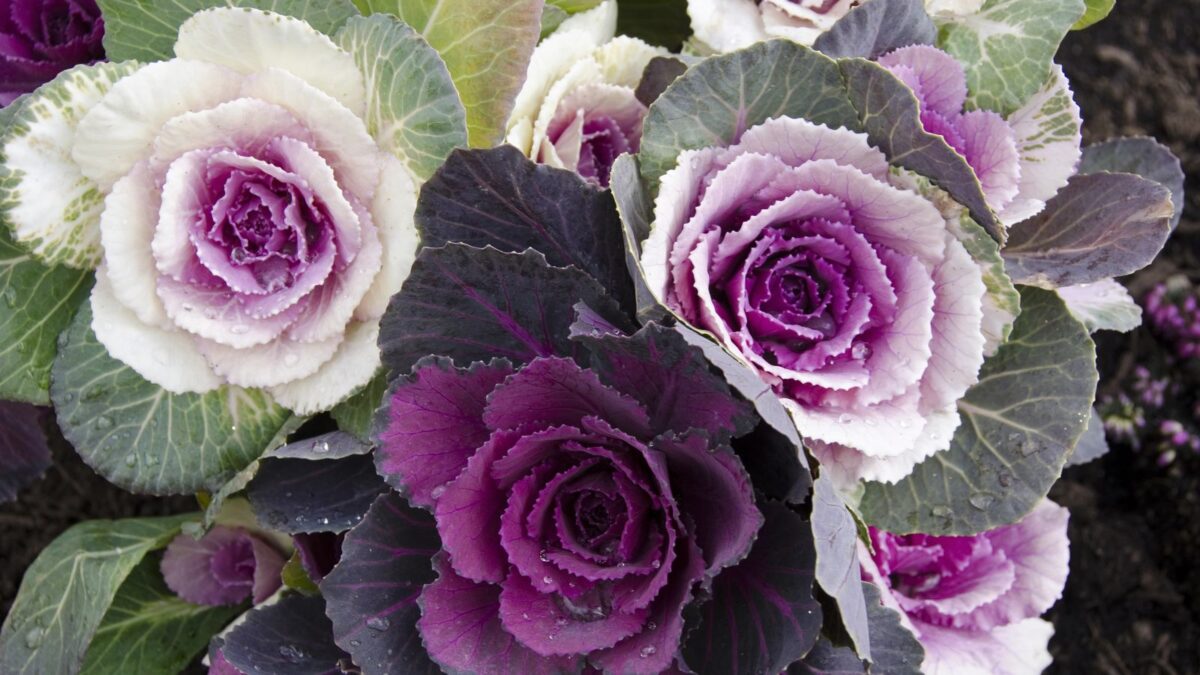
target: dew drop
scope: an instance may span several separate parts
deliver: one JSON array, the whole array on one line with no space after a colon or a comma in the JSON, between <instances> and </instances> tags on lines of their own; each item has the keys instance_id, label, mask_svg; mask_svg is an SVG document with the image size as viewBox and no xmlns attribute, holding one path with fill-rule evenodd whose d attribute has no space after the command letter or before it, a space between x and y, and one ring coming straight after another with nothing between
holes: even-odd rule
<instances>
[{"instance_id":1,"label":"dew drop","mask_svg":"<svg viewBox=\"0 0 1200 675\"><path fill-rule=\"evenodd\" d=\"M542 549L539 554L539 560L544 563L549 563L550 561L547 549Z\"/></svg>"},{"instance_id":2,"label":"dew drop","mask_svg":"<svg viewBox=\"0 0 1200 675\"><path fill-rule=\"evenodd\" d=\"M249 332L249 326L242 324L236 324L229 329L231 333L237 335L241 335L245 334Z\"/></svg>"},{"instance_id":3,"label":"dew drop","mask_svg":"<svg viewBox=\"0 0 1200 675\"><path fill-rule=\"evenodd\" d=\"M901 419L899 422L899 426L904 429L910 428L912 424L910 420L906 419Z\"/></svg>"},{"instance_id":4,"label":"dew drop","mask_svg":"<svg viewBox=\"0 0 1200 675\"><path fill-rule=\"evenodd\" d=\"M101 415L95 421L94 425L96 429L101 430L105 430L110 428L113 426L113 422L111 418L107 416Z\"/></svg>"},{"instance_id":5,"label":"dew drop","mask_svg":"<svg viewBox=\"0 0 1200 675\"><path fill-rule=\"evenodd\" d=\"M838 422L841 424L849 424L853 419L851 415L847 413L842 413L838 418Z\"/></svg>"},{"instance_id":6,"label":"dew drop","mask_svg":"<svg viewBox=\"0 0 1200 675\"><path fill-rule=\"evenodd\" d=\"M159 462L159 458L157 455L147 454L144 458L145 463L149 466L156 466Z\"/></svg>"},{"instance_id":7,"label":"dew drop","mask_svg":"<svg viewBox=\"0 0 1200 675\"><path fill-rule=\"evenodd\" d=\"M649 631L653 631L657 629L657 623L653 621L649 621L646 625L646 630Z\"/></svg>"},{"instance_id":8,"label":"dew drop","mask_svg":"<svg viewBox=\"0 0 1200 675\"><path fill-rule=\"evenodd\" d=\"M18 298L16 288L10 287L4 291L4 299L8 307L12 308L16 307Z\"/></svg>"},{"instance_id":9,"label":"dew drop","mask_svg":"<svg viewBox=\"0 0 1200 675\"><path fill-rule=\"evenodd\" d=\"M189 303L183 303L181 306L183 310L183 311L188 312L194 311L194 308L195 309L193 305Z\"/></svg>"},{"instance_id":10,"label":"dew drop","mask_svg":"<svg viewBox=\"0 0 1200 675\"><path fill-rule=\"evenodd\" d=\"M975 493L969 496L968 500L972 507L981 510L985 510L994 502L994 498L992 495L984 493Z\"/></svg>"},{"instance_id":11,"label":"dew drop","mask_svg":"<svg viewBox=\"0 0 1200 675\"><path fill-rule=\"evenodd\" d=\"M656 559L651 562L651 567L656 570L661 568L662 564L662 562L660 559Z\"/></svg>"},{"instance_id":12,"label":"dew drop","mask_svg":"<svg viewBox=\"0 0 1200 675\"><path fill-rule=\"evenodd\" d=\"M1012 474L1006 471L1003 471L998 474L997 479L999 484L1003 487L1008 487L1011 485L1013 478Z\"/></svg>"},{"instance_id":13,"label":"dew drop","mask_svg":"<svg viewBox=\"0 0 1200 675\"><path fill-rule=\"evenodd\" d=\"M856 343L851 349L851 357L857 360L864 360L870 357L872 352L870 346L864 343Z\"/></svg>"},{"instance_id":14,"label":"dew drop","mask_svg":"<svg viewBox=\"0 0 1200 675\"><path fill-rule=\"evenodd\" d=\"M648 658L653 655L657 652L657 648L651 645L644 647L639 651L640 658Z\"/></svg>"},{"instance_id":15,"label":"dew drop","mask_svg":"<svg viewBox=\"0 0 1200 675\"><path fill-rule=\"evenodd\" d=\"M330 445L328 441L323 440L314 444L313 451L319 454L329 453L330 449Z\"/></svg>"},{"instance_id":16,"label":"dew drop","mask_svg":"<svg viewBox=\"0 0 1200 675\"><path fill-rule=\"evenodd\" d=\"M549 576L544 576L542 579L543 584L548 585L552 585L553 581Z\"/></svg>"},{"instance_id":17,"label":"dew drop","mask_svg":"<svg viewBox=\"0 0 1200 675\"><path fill-rule=\"evenodd\" d=\"M384 617L379 617L378 616L369 618L366 622L366 626L372 630L381 631L387 630L390 626L390 620Z\"/></svg>"},{"instance_id":18,"label":"dew drop","mask_svg":"<svg viewBox=\"0 0 1200 675\"><path fill-rule=\"evenodd\" d=\"M529 614L527 613L522 613L522 615L521 615L523 620L529 620L530 618Z\"/></svg>"},{"instance_id":19,"label":"dew drop","mask_svg":"<svg viewBox=\"0 0 1200 675\"><path fill-rule=\"evenodd\" d=\"M283 360L284 365L288 367L293 367L297 365L300 359L299 355L295 353L288 353L284 355Z\"/></svg>"},{"instance_id":20,"label":"dew drop","mask_svg":"<svg viewBox=\"0 0 1200 675\"><path fill-rule=\"evenodd\" d=\"M25 643L28 649L35 649L40 646L44 637L44 630L40 627L35 626L28 631L25 636Z\"/></svg>"},{"instance_id":21,"label":"dew drop","mask_svg":"<svg viewBox=\"0 0 1200 675\"><path fill-rule=\"evenodd\" d=\"M349 643L351 647L357 647L361 645L361 641L356 639L355 640L351 640Z\"/></svg>"},{"instance_id":22,"label":"dew drop","mask_svg":"<svg viewBox=\"0 0 1200 675\"><path fill-rule=\"evenodd\" d=\"M433 499L438 499L445 493L446 489L446 485L442 485L433 489L430 494Z\"/></svg>"},{"instance_id":23,"label":"dew drop","mask_svg":"<svg viewBox=\"0 0 1200 675\"><path fill-rule=\"evenodd\" d=\"M947 506L943 505L934 506L931 510L932 514L937 517L949 517L952 513L951 509Z\"/></svg>"},{"instance_id":24,"label":"dew drop","mask_svg":"<svg viewBox=\"0 0 1200 675\"><path fill-rule=\"evenodd\" d=\"M279 648L279 653L283 658L292 663L299 663L305 656L304 652L295 646L293 645L281 645Z\"/></svg>"},{"instance_id":25,"label":"dew drop","mask_svg":"<svg viewBox=\"0 0 1200 675\"><path fill-rule=\"evenodd\" d=\"M135 453L130 453L124 458L124 462L126 466L134 466L137 462L137 457Z\"/></svg>"},{"instance_id":26,"label":"dew drop","mask_svg":"<svg viewBox=\"0 0 1200 675\"><path fill-rule=\"evenodd\" d=\"M559 617L561 618L556 619L555 624L558 626L566 626L568 622L569 621L565 618Z\"/></svg>"}]
</instances>

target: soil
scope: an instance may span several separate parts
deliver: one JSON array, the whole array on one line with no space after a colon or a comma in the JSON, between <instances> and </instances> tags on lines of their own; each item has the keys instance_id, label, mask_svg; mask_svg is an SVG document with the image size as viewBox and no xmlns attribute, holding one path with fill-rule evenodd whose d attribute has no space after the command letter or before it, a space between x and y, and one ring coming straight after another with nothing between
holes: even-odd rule
<instances>
[{"instance_id":1,"label":"soil","mask_svg":"<svg viewBox=\"0 0 1200 675\"><path fill-rule=\"evenodd\" d=\"M1156 466L1154 457L1116 446L1109 455L1090 464L1068 469L1051 496L1071 510L1071 574L1063 598L1049 615L1057 630L1050 647L1055 659L1049 674L1150 675L1200 674L1200 571L1195 552L1200 542L1200 455L1183 453L1167 470ZM1139 299L1154 283L1181 272L1200 279L1200 0L1119 0L1112 16L1097 26L1069 35L1060 56L1086 120L1085 141L1090 143L1116 136L1151 135L1170 146L1188 173L1188 198L1182 222L1156 264L1125 281ZM92 472L60 438L55 444L55 463L45 478L23 492L17 503L0 506L0 617L7 614L23 572L41 549L72 524L87 519L160 515L196 509L194 499L133 496L112 486ZM1105 334L1099 337L1102 389L1114 390L1131 377L1131 364L1155 362L1162 348L1144 328L1128 336Z\"/></svg>"}]
</instances>

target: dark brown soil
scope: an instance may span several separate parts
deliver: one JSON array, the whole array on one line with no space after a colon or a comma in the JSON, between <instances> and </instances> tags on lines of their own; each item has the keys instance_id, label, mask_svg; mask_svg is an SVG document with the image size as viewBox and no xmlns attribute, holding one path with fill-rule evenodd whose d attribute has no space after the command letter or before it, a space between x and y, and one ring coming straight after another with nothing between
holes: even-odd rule
<instances>
[{"instance_id":1,"label":"dark brown soil","mask_svg":"<svg viewBox=\"0 0 1200 675\"><path fill-rule=\"evenodd\" d=\"M1089 465L1069 469L1051 496L1071 509L1071 573L1063 599L1051 614L1057 630L1050 647L1056 659L1051 674L1167 675L1200 673L1200 567L1197 563L1197 547L1200 543L1200 456L1184 452L1168 470L1156 467L1153 456L1116 446L1108 456ZM1068 37L1061 58L1085 117L1085 142L1127 135L1150 135L1167 144L1179 156L1188 175L1188 196L1181 224L1157 263L1125 281L1139 299L1157 282L1179 272L1200 280L1200 0L1119 0L1114 14L1102 24ZM1163 348L1145 328L1129 336L1105 334L1098 337L1103 390L1113 390L1132 378L1132 365L1161 363ZM1199 382L1186 383L1194 392Z\"/></svg>"},{"instance_id":2,"label":"dark brown soil","mask_svg":"<svg viewBox=\"0 0 1200 675\"><path fill-rule=\"evenodd\" d=\"M1051 496L1071 509L1072 572L1063 599L1049 615L1057 627L1051 646L1055 659L1050 674L1177 675L1200 672L1200 456L1184 455L1168 470L1158 468L1150 457L1117 447L1108 456L1089 465L1069 469ZM1188 174L1188 200L1182 222L1158 263L1127 281L1138 297L1157 281L1180 271L1200 280L1200 0L1119 0L1113 16L1098 26L1069 36L1061 56L1086 119L1085 141L1093 142L1120 135L1152 135L1172 147ZM24 492L17 503L0 506L0 617L6 615L24 569L53 538L80 520L168 514L196 508L189 498L162 499L129 495L104 482L61 442L56 444L55 464L44 479ZM1159 346L1144 329L1133 336L1102 336L1100 366L1112 388L1129 375L1128 364L1152 361Z\"/></svg>"}]
</instances>

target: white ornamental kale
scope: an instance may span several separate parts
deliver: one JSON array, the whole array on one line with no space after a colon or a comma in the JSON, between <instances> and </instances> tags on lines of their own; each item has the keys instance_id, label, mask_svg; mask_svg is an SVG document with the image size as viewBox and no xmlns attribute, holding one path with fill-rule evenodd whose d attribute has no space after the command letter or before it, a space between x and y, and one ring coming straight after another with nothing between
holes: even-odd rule
<instances>
[{"instance_id":1,"label":"white ornamental kale","mask_svg":"<svg viewBox=\"0 0 1200 675\"><path fill-rule=\"evenodd\" d=\"M816 39L853 8L860 4L862 0L688 0L688 10L696 40L705 48L721 53L746 47L756 42L772 38L785 38L806 45L812 45ZM926 9L931 16L942 19L968 15L979 11L985 0L925 0Z\"/></svg>"},{"instance_id":2,"label":"white ornamental kale","mask_svg":"<svg viewBox=\"0 0 1200 675\"><path fill-rule=\"evenodd\" d=\"M507 142L538 163L576 171L588 181L607 187L612 164L620 154L638 152L646 106L635 97L635 90L649 61L667 52L634 38L623 36L615 37L617 9L615 0L607 0L597 7L569 18L551 35L541 42L533 53L526 77L507 124Z\"/></svg>"},{"instance_id":3,"label":"white ornamental kale","mask_svg":"<svg viewBox=\"0 0 1200 675\"><path fill-rule=\"evenodd\" d=\"M917 463L948 446L960 419L955 404L975 382L984 357L985 288L981 270L931 200L894 184L887 158L861 134L781 116L747 130L733 147L690 150L680 154L676 168L664 175L654 207L654 226L643 247L642 264L651 292L680 317L709 332L758 372L782 399L812 449L842 485L861 479L894 482L909 474Z\"/></svg>"},{"instance_id":4,"label":"white ornamental kale","mask_svg":"<svg viewBox=\"0 0 1200 675\"><path fill-rule=\"evenodd\" d=\"M414 178L400 161L377 144L365 122L369 85L352 56L304 21L259 10L220 8L196 13L180 27L174 59L143 65L127 62L69 71L32 99L3 150L9 179L2 203L17 239L44 261L97 270L91 301L93 331L110 354L169 392L205 392L226 384L267 389L279 403L305 414L328 408L368 381L379 367L378 323L389 299L406 276L416 251Z\"/></svg>"}]
</instances>

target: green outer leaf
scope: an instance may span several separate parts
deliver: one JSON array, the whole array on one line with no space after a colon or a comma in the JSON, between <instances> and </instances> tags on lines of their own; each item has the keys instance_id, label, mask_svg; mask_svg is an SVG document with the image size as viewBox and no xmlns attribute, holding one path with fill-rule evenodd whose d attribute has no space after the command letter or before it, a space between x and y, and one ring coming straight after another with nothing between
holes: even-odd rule
<instances>
[{"instance_id":1,"label":"green outer leaf","mask_svg":"<svg viewBox=\"0 0 1200 675\"><path fill-rule=\"evenodd\" d=\"M333 408L330 412L340 429L352 434L360 439L367 440L370 436L371 427L375 413L382 401L383 396L387 388L386 371L381 371L361 390Z\"/></svg>"},{"instance_id":2,"label":"green outer leaf","mask_svg":"<svg viewBox=\"0 0 1200 675\"><path fill-rule=\"evenodd\" d=\"M1142 309L1133 299L1126 288L1114 279L1105 279L1094 283L1060 287L1056 290L1074 317L1083 323L1089 331L1108 330L1127 332L1135 329L1142 324Z\"/></svg>"},{"instance_id":3,"label":"green outer leaf","mask_svg":"<svg viewBox=\"0 0 1200 675\"><path fill-rule=\"evenodd\" d=\"M1016 111L1043 86L1049 76L1052 60L1069 28L1084 14L1084 0L988 0L980 12L940 26L939 46L960 61L966 69L969 93L968 107L991 110L1007 116Z\"/></svg>"},{"instance_id":4,"label":"green outer leaf","mask_svg":"<svg viewBox=\"0 0 1200 675\"><path fill-rule=\"evenodd\" d=\"M258 472L260 464L261 454L259 459L255 459L239 471L212 493L205 508L201 528L206 531L219 521L223 521L229 507L237 507L239 501L235 500L227 504L231 497L245 488ZM292 415L287 418L264 448L262 455L267 454L285 444L289 436L298 430L309 418L302 416ZM248 502L244 502L246 512L250 509Z\"/></svg>"},{"instance_id":5,"label":"green outer leaf","mask_svg":"<svg viewBox=\"0 0 1200 675\"><path fill-rule=\"evenodd\" d=\"M135 567L120 587L88 648L81 673L85 675L105 675L120 673L144 675L180 673L195 656L207 646L211 637L243 610L244 606L207 606L190 604L179 598L166 586L159 569L162 556L149 554Z\"/></svg>"},{"instance_id":6,"label":"green outer leaf","mask_svg":"<svg viewBox=\"0 0 1200 675\"><path fill-rule=\"evenodd\" d=\"M51 392L63 433L89 465L108 480L127 490L155 494L182 494L215 489L264 452L272 438L290 416L290 412L274 403L264 392L227 386L206 394L172 394L144 380L131 369L108 355L91 330L92 311L86 303L73 320L53 366Z\"/></svg>"},{"instance_id":7,"label":"green outer leaf","mask_svg":"<svg viewBox=\"0 0 1200 675\"><path fill-rule=\"evenodd\" d=\"M577 13L591 9L599 5L604 0L546 0L546 7L554 7L571 14Z\"/></svg>"},{"instance_id":8,"label":"green outer leaf","mask_svg":"<svg viewBox=\"0 0 1200 675\"><path fill-rule=\"evenodd\" d=\"M391 16L379 14L349 20L334 39L341 47L352 54L366 78L369 93L366 120L371 133L383 147L398 156L419 177L426 179L440 166L452 149L467 144L466 114L446 65L430 45L409 26Z\"/></svg>"},{"instance_id":9,"label":"green outer leaf","mask_svg":"<svg viewBox=\"0 0 1200 675\"><path fill-rule=\"evenodd\" d=\"M996 241L984 231L982 227L964 213L957 222L949 221L949 228L979 266L987 293L984 298L985 314L983 330L987 341L987 355L994 353L995 348L1009 338L1013 324L1020 311L1020 294L1005 270L1000 248ZM993 322L998 319L999 326Z\"/></svg>"},{"instance_id":10,"label":"green outer leaf","mask_svg":"<svg viewBox=\"0 0 1200 675\"><path fill-rule=\"evenodd\" d=\"M178 532L181 524L196 517L190 514L158 518L88 521L74 525L51 543L27 570L17 596L0 632L0 671L6 675L42 675L77 672L82 664L86 649L123 581L148 552L166 545Z\"/></svg>"},{"instance_id":11,"label":"green outer leaf","mask_svg":"<svg viewBox=\"0 0 1200 675\"><path fill-rule=\"evenodd\" d=\"M543 0L358 0L364 11L392 13L419 32L443 58L466 108L466 120L471 147L492 147L500 140L517 94L524 80L532 53L541 35Z\"/></svg>"},{"instance_id":12,"label":"green outer leaf","mask_svg":"<svg viewBox=\"0 0 1200 675\"><path fill-rule=\"evenodd\" d=\"M15 241L41 261L49 265L62 265L85 270L94 269L101 261L99 222L106 196L96 183L82 174L71 154L77 124L119 80L139 69L141 64L101 62L94 65L80 65L63 72L12 107L13 114L4 116L6 124L1 142L5 156L0 171L0 210Z\"/></svg>"},{"instance_id":13,"label":"green outer leaf","mask_svg":"<svg viewBox=\"0 0 1200 675\"><path fill-rule=\"evenodd\" d=\"M862 130L867 133L870 143L883 151L891 164L902 166L930 179L968 209L975 220L998 242L1004 242L1005 231L988 204L976 174L963 156L949 146L942 136L926 132L920 117L919 102L911 90L887 70L876 63L859 58L842 59L837 62L843 76L849 99L857 110Z\"/></svg>"},{"instance_id":14,"label":"green outer leaf","mask_svg":"<svg viewBox=\"0 0 1200 675\"><path fill-rule=\"evenodd\" d=\"M687 0L618 0L617 34L639 38L651 44L662 46L673 52L679 52L684 42L691 34L691 25L687 10Z\"/></svg>"},{"instance_id":15,"label":"green outer leaf","mask_svg":"<svg viewBox=\"0 0 1200 675\"><path fill-rule=\"evenodd\" d=\"M1082 17L1072 26L1072 30L1081 30L1089 27L1099 22L1107 17L1111 12L1115 6L1116 0L1085 0L1086 8Z\"/></svg>"},{"instance_id":16,"label":"green outer leaf","mask_svg":"<svg viewBox=\"0 0 1200 675\"><path fill-rule=\"evenodd\" d=\"M87 299L93 280L93 273L62 267L48 267L38 262L12 242L5 228L0 227L0 286L5 308L0 314L0 398L22 401L42 405L50 404L50 374L56 351L56 338L68 325L79 306Z\"/></svg>"},{"instance_id":17,"label":"green outer leaf","mask_svg":"<svg viewBox=\"0 0 1200 675\"><path fill-rule=\"evenodd\" d=\"M178 29L190 16L200 10L215 7L248 7L271 11L305 20L316 30L332 35L347 19L358 14L350 0L97 0L105 21L104 47L108 59L114 61L134 59L148 62L173 58Z\"/></svg>"},{"instance_id":18,"label":"green outer leaf","mask_svg":"<svg viewBox=\"0 0 1200 675\"><path fill-rule=\"evenodd\" d=\"M540 39L544 39L551 34L570 16L567 12L554 5L548 3L544 8L541 18L540 29Z\"/></svg>"},{"instance_id":19,"label":"green outer leaf","mask_svg":"<svg viewBox=\"0 0 1200 675\"><path fill-rule=\"evenodd\" d=\"M858 114L848 99L837 64L824 55L786 40L770 40L732 53L702 61L673 82L651 107L645 120L639 156L642 173L652 194L656 193L661 176L675 166L678 155L684 150L729 145L747 129L769 119L783 115L804 118L815 123L859 130Z\"/></svg>"},{"instance_id":20,"label":"green outer leaf","mask_svg":"<svg viewBox=\"0 0 1200 675\"><path fill-rule=\"evenodd\" d=\"M1085 327L1070 315L1061 299L1053 292L1026 286L1021 289L1022 309L1008 343L983 364L979 381L958 404L962 420L949 448L920 463L910 475L896 484L868 483L859 509L867 523L898 534L916 532L943 535L969 535L1019 521L1046 495L1087 427L1096 386L1095 348Z\"/></svg>"}]
</instances>

